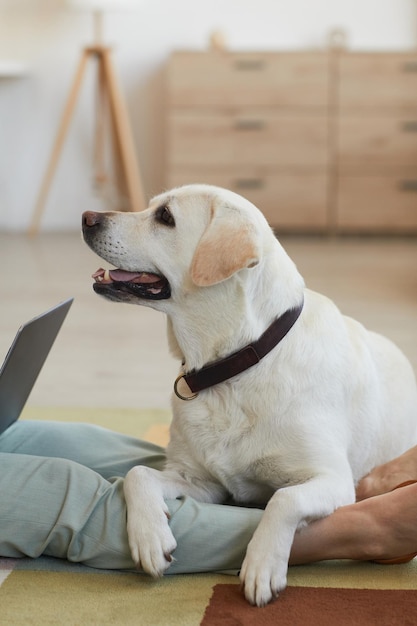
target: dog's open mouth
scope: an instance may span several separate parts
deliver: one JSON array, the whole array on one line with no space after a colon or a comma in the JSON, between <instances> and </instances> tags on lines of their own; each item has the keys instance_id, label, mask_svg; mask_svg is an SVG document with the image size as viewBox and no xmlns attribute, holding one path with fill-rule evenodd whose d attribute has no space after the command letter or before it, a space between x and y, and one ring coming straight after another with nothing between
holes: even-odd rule
<instances>
[{"instance_id":1,"label":"dog's open mouth","mask_svg":"<svg viewBox=\"0 0 417 626\"><path fill-rule=\"evenodd\" d=\"M95 282L93 286L94 291L102 295L116 295L115 292L122 292L131 294L139 298L154 299L168 299L171 295L171 291L169 283L165 277L156 274L145 272L132 272L119 269L112 270L100 268L92 276Z\"/></svg>"}]
</instances>

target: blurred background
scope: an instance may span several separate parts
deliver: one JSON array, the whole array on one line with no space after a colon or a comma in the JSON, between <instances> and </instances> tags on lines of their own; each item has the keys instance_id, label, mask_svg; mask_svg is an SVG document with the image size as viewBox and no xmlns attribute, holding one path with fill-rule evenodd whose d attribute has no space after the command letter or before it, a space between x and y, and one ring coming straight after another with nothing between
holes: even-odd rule
<instances>
[{"instance_id":1,"label":"blurred background","mask_svg":"<svg viewBox=\"0 0 417 626\"><path fill-rule=\"evenodd\" d=\"M123 136L130 156L125 164L137 183L139 204L173 184L203 180L237 188L264 211L311 288L324 292L345 312L397 342L417 367L417 0L96 0L0 0L0 353L6 353L19 324L72 294L77 298L30 399L36 405L120 406L167 407L178 364L168 355L163 316L146 308L109 304L92 293L90 276L101 263L80 240L80 215L87 209L120 208L109 183L96 192L94 151L97 116L97 64L89 57L56 159L34 237L27 236L77 69L88 46L110 45L120 107L117 113L129 127ZM103 21L95 20L93 10L101 5Z\"/></svg>"},{"instance_id":2,"label":"blurred background","mask_svg":"<svg viewBox=\"0 0 417 626\"><path fill-rule=\"evenodd\" d=\"M417 51L417 0L229 0L139 0L129 2L113 0L104 12L103 41L113 47L113 58L123 96L126 101L146 198L160 192L166 185L167 99L167 63L172 52L179 50L207 51L212 32L221 32L227 48L233 51L322 51L328 48L330 31L342 28L346 35L347 49L354 51ZM94 41L92 10L79 10L83 2L58 0L0 0L0 229L24 230L28 227L62 113L82 50ZM91 182L91 161L94 130L95 71L92 63L88 68L46 203L42 229L78 229L80 211L98 206Z\"/></svg>"}]
</instances>

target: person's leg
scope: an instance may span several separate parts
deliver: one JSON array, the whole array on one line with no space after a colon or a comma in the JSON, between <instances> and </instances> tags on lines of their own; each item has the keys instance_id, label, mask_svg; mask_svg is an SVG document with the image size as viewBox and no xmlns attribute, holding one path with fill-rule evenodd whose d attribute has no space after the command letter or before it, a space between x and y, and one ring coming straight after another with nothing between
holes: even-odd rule
<instances>
[{"instance_id":1,"label":"person's leg","mask_svg":"<svg viewBox=\"0 0 417 626\"><path fill-rule=\"evenodd\" d=\"M404 453L400 456L382 465L375 468L359 482L356 491L357 500L362 500L366 498L388 492L392 490L401 483L411 480L417 480L417 445Z\"/></svg>"},{"instance_id":2,"label":"person's leg","mask_svg":"<svg viewBox=\"0 0 417 626\"><path fill-rule=\"evenodd\" d=\"M123 479L119 478L110 483L90 469L68 460L1 453L0 458L0 556L20 557L25 556L35 557L44 554L84 563L93 567L115 569L130 569L134 567L128 545L126 529L126 508L123 492ZM296 534L290 560L291 565L327 559L376 559L398 557L417 550L417 483L395 491L338 509L334 514L315 522ZM171 515L170 523L178 544L169 573L230 570L239 569L249 541L262 515L260 510L220 505L201 504L188 498L168 503Z\"/></svg>"},{"instance_id":3,"label":"person's leg","mask_svg":"<svg viewBox=\"0 0 417 626\"><path fill-rule=\"evenodd\" d=\"M164 449L152 444L96 426L83 423L66 423L43 421L20 420L14 424L0 436L0 452L49 457L57 457L72 460L97 472L105 478L125 475L135 465L142 464L161 470L165 461L165 453Z\"/></svg>"},{"instance_id":4,"label":"person's leg","mask_svg":"<svg viewBox=\"0 0 417 626\"><path fill-rule=\"evenodd\" d=\"M118 569L132 567L126 532L126 510L121 479L108 482L97 473L77 463L59 458L44 458L48 456L75 458L93 467L105 476L124 475L130 467L139 462L161 468L164 460L164 450L99 428L82 425L53 425L49 422L20 422L0 436L0 556L36 556L43 553L85 563L92 566ZM296 535L290 563L294 564L336 558L375 559L397 557L417 550L415 539L417 523L417 485L412 485L388 494L338 509L333 515L313 523ZM253 509L202 504L187 498L168 503L172 518L170 522L178 544L170 572L211 571L239 568L249 540L263 512ZM45 456L36 458L36 450Z\"/></svg>"},{"instance_id":5,"label":"person's leg","mask_svg":"<svg viewBox=\"0 0 417 626\"><path fill-rule=\"evenodd\" d=\"M122 478L111 483L92 470L69 460L11 453L0 453L0 556L15 557L37 557L43 554L104 567L111 567L110 563L114 560L114 567L127 568L133 567L128 548L125 529L126 512L122 490Z\"/></svg>"},{"instance_id":6,"label":"person's leg","mask_svg":"<svg viewBox=\"0 0 417 626\"><path fill-rule=\"evenodd\" d=\"M417 552L417 483L403 488L337 509L332 515L313 522L295 534L289 564L294 565L330 559L376 560L396 558Z\"/></svg>"},{"instance_id":7,"label":"person's leg","mask_svg":"<svg viewBox=\"0 0 417 626\"><path fill-rule=\"evenodd\" d=\"M126 526L126 507L123 491L123 478L106 481L97 473L82 465L65 459L41 457L11 453L0 453L0 557L36 557L43 554L78 562L97 568L134 569L128 545ZM178 544L168 574L240 569L247 545L261 517L261 511L218 505L201 504L187 498L168 502L171 518L170 523Z\"/></svg>"}]
</instances>

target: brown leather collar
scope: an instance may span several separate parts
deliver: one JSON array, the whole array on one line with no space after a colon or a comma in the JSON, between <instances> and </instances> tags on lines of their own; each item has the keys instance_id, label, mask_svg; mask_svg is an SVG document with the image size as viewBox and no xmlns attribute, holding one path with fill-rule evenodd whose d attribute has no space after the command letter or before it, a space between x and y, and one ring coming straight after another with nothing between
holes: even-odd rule
<instances>
[{"instance_id":1,"label":"brown leather collar","mask_svg":"<svg viewBox=\"0 0 417 626\"><path fill-rule=\"evenodd\" d=\"M288 310L271 324L258 340L227 357L214 362L197 371L179 375L174 384L175 393L181 400L192 400L197 396L199 391L209 388L233 377L256 364L278 344L286 335L295 323L300 315L303 308L303 301L298 307ZM185 396L178 391L178 384L182 378L186 382L193 395Z\"/></svg>"}]
</instances>

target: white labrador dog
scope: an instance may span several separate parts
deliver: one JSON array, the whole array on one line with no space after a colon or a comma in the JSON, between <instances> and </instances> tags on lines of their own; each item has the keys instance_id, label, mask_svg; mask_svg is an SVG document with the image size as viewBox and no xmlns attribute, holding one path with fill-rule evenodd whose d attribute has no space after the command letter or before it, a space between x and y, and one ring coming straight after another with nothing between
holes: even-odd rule
<instances>
[{"instance_id":1,"label":"white labrador dog","mask_svg":"<svg viewBox=\"0 0 417 626\"><path fill-rule=\"evenodd\" d=\"M288 559L295 531L310 521L331 514L337 507L355 501L355 483L373 468L399 454L416 442L417 394L413 370L403 354L386 338L366 330L360 323L342 315L334 303L322 295L305 289L302 277L274 235L261 212L247 200L228 190L204 185L188 185L153 198L148 209L140 213L86 212L83 217L84 240L97 254L118 269L96 271L94 291L112 300L149 306L167 314L170 350L183 362L173 398L173 418L165 471L161 472L139 466L129 471L124 485L128 509L128 536L134 561L153 576L160 576L169 567L176 542L169 527L166 499L189 495L206 502L222 502L231 495L236 502L267 505L261 521L249 544L240 575L247 601L262 607L285 588ZM250 344L254 344L234 358L226 359ZM260 345L255 343L269 328ZM188 387L182 374L189 374Z\"/></svg>"}]
</instances>

